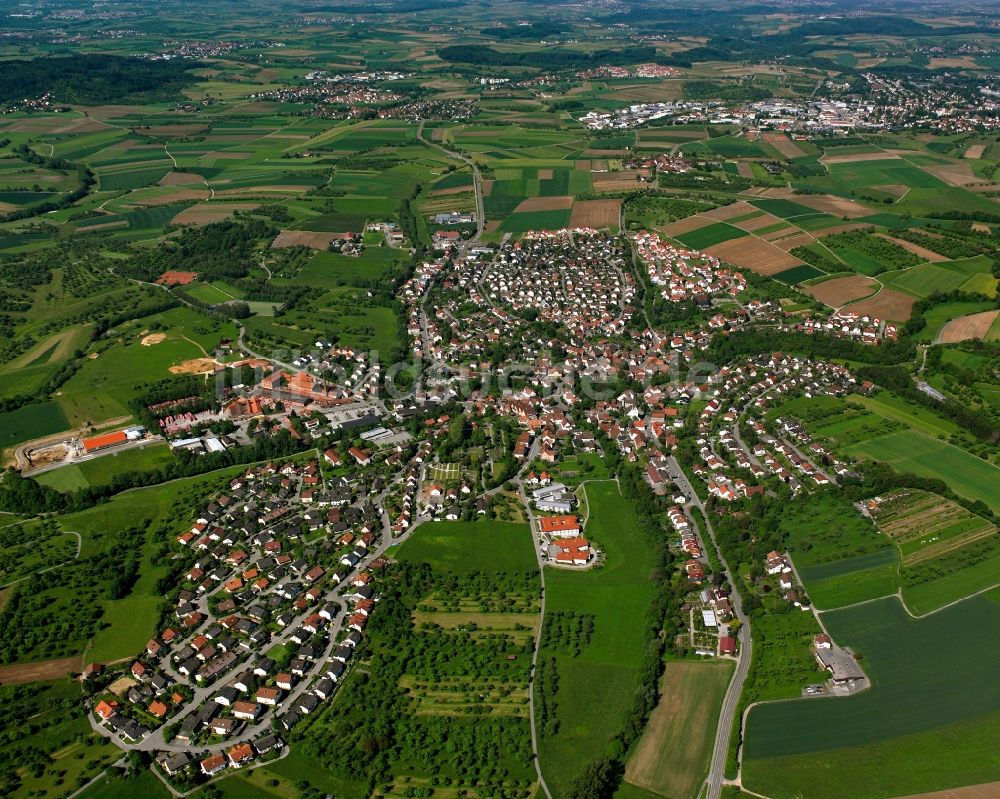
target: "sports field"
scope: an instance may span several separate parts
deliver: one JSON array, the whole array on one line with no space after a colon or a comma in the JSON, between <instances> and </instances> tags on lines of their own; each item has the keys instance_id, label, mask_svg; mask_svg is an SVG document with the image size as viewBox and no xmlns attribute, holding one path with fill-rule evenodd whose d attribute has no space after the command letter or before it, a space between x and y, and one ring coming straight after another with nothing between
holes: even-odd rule
<instances>
[{"instance_id":1,"label":"sports field","mask_svg":"<svg viewBox=\"0 0 1000 799\"><path fill-rule=\"evenodd\" d=\"M1000 624L1000 601L980 595L920 620L909 617L895 597L823 614L823 619L835 640L862 655L861 663L874 682L871 690L848 698L806 699L760 705L748 714L742 779L748 789L779 799L803 796L819 799L843 797L843 785L855 786L858 799L872 799L1000 779L1000 766L995 757L995 737L1000 729L1000 686L995 679L994 666L1000 654L1000 637L982 634ZM836 774L836 780L821 777Z\"/></svg>"},{"instance_id":2,"label":"sports field","mask_svg":"<svg viewBox=\"0 0 1000 799\"><path fill-rule=\"evenodd\" d=\"M707 773L713 748L717 718L733 669L730 662L696 662L672 661L667 664L661 683L659 703L651 714L645 730L626 765L625 779L628 783L669 799L683 799L697 795Z\"/></svg>"}]
</instances>

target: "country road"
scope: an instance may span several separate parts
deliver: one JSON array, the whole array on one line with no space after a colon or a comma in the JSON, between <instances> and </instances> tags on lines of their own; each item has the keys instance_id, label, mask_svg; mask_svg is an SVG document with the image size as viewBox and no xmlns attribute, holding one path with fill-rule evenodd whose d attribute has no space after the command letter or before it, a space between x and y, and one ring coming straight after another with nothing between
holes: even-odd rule
<instances>
[{"instance_id":1,"label":"country road","mask_svg":"<svg viewBox=\"0 0 1000 799\"><path fill-rule=\"evenodd\" d=\"M532 655L529 683L529 714L532 751L535 768L538 781L547 799L553 799L542 773L540 759L538 755L538 741L536 721L535 698L535 681L538 655L541 644L541 637L544 620L546 596L544 567L539 547L537 543L537 534L534 517L531 513L529 502L524 490L523 482L518 477L517 488L528 518L531 535L531 544L536 556L539 571L540 585L539 629ZM526 458L526 463L531 463L530 459Z\"/></svg>"},{"instance_id":2,"label":"country road","mask_svg":"<svg viewBox=\"0 0 1000 799\"><path fill-rule=\"evenodd\" d=\"M736 636L739 641L739 650L736 668L725 695L717 726L713 752L707 783L706 799L720 799L729 747L730 735L752 657L752 644L749 621L742 609L742 603L738 592L733 591L730 598L735 615L742 625ZM691 504L698 508L704 521L704 526L717 553L724 571L732 586L733 580L732 573L717 543L712 525L700 499L675 458L671 456L668 460L676 481L690 500Z\"/></svg>"},{"instance_id":3,"label":"country road","mask_svg":"<svg viewBox=\"0 0 1000 799\"><path fill-rule=\"evenodd\" d=\"M450 150L442 145L426 139L423 133L425 120L420 120L416 135L419 141L429 147L434 148L446 154L450 157L459 160L468 165L472 169L477 212L476 216L477 230L473 237L462 243L466 246L478 242L484 231L485 219L481 172L472 157Z\"/></svg>"}]
</instances>

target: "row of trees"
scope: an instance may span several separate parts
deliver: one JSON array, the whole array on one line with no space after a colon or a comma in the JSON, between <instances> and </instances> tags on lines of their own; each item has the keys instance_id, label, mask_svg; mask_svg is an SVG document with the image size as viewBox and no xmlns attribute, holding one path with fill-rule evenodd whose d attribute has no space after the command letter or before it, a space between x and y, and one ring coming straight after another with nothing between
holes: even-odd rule
<instances>
[{"instance_id":1,"label":"row of trees","mask_svg":"<svg viewBox=\"0 0 1000 799\"><path fill-rule=\"evenodd\" d=\"M91 507L127 490L154 485L172 480L196 476L228 467L287 457L305 450L309 445L292 437L288 431L282 429L245 447L236 447L220 452L197 455L187 450L177 450L175 460L159 469L149 471L117 473L107 485L83 488L71 493L62 493L48 486L43 486L33 479L23 477L11 467L7 470L0 485L0 510L25 516L57 512L71 512Z\"/></svg>"}]
</instances>

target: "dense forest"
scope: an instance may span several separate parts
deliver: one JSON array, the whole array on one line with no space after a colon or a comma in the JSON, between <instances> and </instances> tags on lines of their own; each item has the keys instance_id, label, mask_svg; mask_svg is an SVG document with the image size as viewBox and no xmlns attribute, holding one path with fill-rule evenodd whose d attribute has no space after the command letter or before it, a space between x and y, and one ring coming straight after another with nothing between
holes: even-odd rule
<instances>
[{"instance_id":1,"label":"dense forest","mask_svg":"<svg viewBox=\"0 0 1000 799\"><path fill-rule=\"evenodd\" d=\"M79 54L66 57L45 57L28 61L16 60L6 61L0 75L0 102L5 102L37 97L50 94L56 102L94 104L117 102L130 102L172 99L194 79L188 73L203 66L196 62L156 61L97 54Z\"/></svg>"}]
</instances>

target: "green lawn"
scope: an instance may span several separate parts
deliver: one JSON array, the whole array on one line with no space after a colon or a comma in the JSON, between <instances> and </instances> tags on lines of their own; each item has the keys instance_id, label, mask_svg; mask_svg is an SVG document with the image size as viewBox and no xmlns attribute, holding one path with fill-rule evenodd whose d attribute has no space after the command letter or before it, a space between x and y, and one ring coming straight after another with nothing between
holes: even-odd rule
<instances>
[{"instance_id":1,"label":"green lawn","mask_svg":"<svg viewBox=\"0 0 1000 799\"><path fill-rule=\"evenodd\" d=\"M165 443L155 442L141 448L128 449L117 454L109 454L77 464L71 464L39 475L37 480L44 485L49 485L61 491L70 491L89 486L99 486L109 484L115 475L139 471L149 471L158 469L174 461L174 455Z\"/></svg>"},{"instance_id":2,"label":"green lawn","mask_svg":"<svg viewBox=\"0 0 1000 799\"><path fill-rule=\"evenodd\" d=\"M540 739L539 752L545 776L556 795L562 796L583 765L603 752L609 736L617 732L630 707L643 653L642 630L652 588L645 578L653 564L652 553L635 524L631 506L619 493L616 484L611 482L587 483L590 517L585 534L606 554L606 563L599 569L582 572L546 569L546 613L562 611L594 615L593 637L576 658L560 649L548 649L543 636L540 657L556 657L560 688L555 696L558 733Z\"/></svg>"},{"instance_id":3,"label":"green lawn","mask_svg":"<svg viewBox=\"0 0 1000 799\"><path fill-rule=\"evenodd\" d=\"M819 566L808 567L796 566L809 596L817 608L826 610L889 595L895 592L898 586L898 560L895 548L887 547L881 550Z\"/></svg>"},{"instance_id":4,"label":"green lawn","mask_svg":"<svg viewBox=\"0 0 1000 799\"><path fill-rule=\"evenodd\" d=\"M144 799L169 799L172 795L150 770L142 771L138 776L130 778L120 778L112 771L85 791L79 795L80 799L133 799L138 796Z\"/></svg>"},{"instance_id":5,"label":"green lawn","mask_svg":"<svg viewBox=\"0 0 1000 799\"><path fill-rule=\"evenodd\" d=\"M461 574L478 571L494 572L499 571L517 572L538 569L529 525L485 520L469 522L425 522L396 552L397 561L426 562L436 569Z\"/></svg>"},{"instance_id":6,"label":"green lawn","mask_svg":"<svg viewBox=\"0 0 1000 799\"><path fill-rule=\"evenodd\" d=\"M571 209L559 209L557 210L521 212L513 213L505 220L501 228L505 232L518 233L536 230L556 230L566 227L569 222Z\"/></svg>"},{"instance_id":7,"label":"green lawn","mask_svg":"<svg viewBox=\"0 0 1000 799\"><path fill-rule=\"evenodd\" d=\"M16 410L0 414L0 449L9 447L44 436L54 434L69 429L70 425L60 405L52 400L24 406Z\"/></svg>"},{"instance_id":8,"label":"green lawn","mask_svg":"<svg viewBox=\"0 0 1000 799\"><path fill-rule=\"evenodd\" d=\"M888 463L898 471L941 479L954 491L961 496L974 500L981 500L996 512L1000 512L1000 491L996 490L1000 482L1000 469L950 444L939 441L914 430L902 430L847 447L843 450L852 457L865 458Z\"/></svg>"},{"instance_id":9,"label":"green lawn","mask_svg":"<svg viewBox=\"0 0 1000 799\"><path fill-rule=\"evenodd\" d=\"M908 616L895 598L828 613L822 617L835 640L859 653L874 686L868 691L851 697L767 704L751 709L747 721L743 778L748 789L778 798L806 795L820 799L843 796L843 785L853 785L852 796L860 799L893 796L1000 779L1000 765L995 756L995 742L1000 723L1000 685L995 678L995 664L1000 656L1000 637L982 632L1000 626L1000 604L982 595L918 621ZM837 779L821 779L817 775L836 773Z\"/></svg>"},{"instance_id":10,"label":"green lawn","mask_svg":"<svg viewBox=\"0 0 1000 799\"><path fill-rule=\"evenodd\" d=\"M114 344L93 360L89 360L65 383L57 394L58 402L71 423L79 425L97 422L129 414L127 402L142 389L143 384L163 379L170 375L169 367L183 361L205 356L199 346L179 337L171 337L161 343L151 346L143 346L138 342L127 345Z\"/></svg>"}]
</instances>

